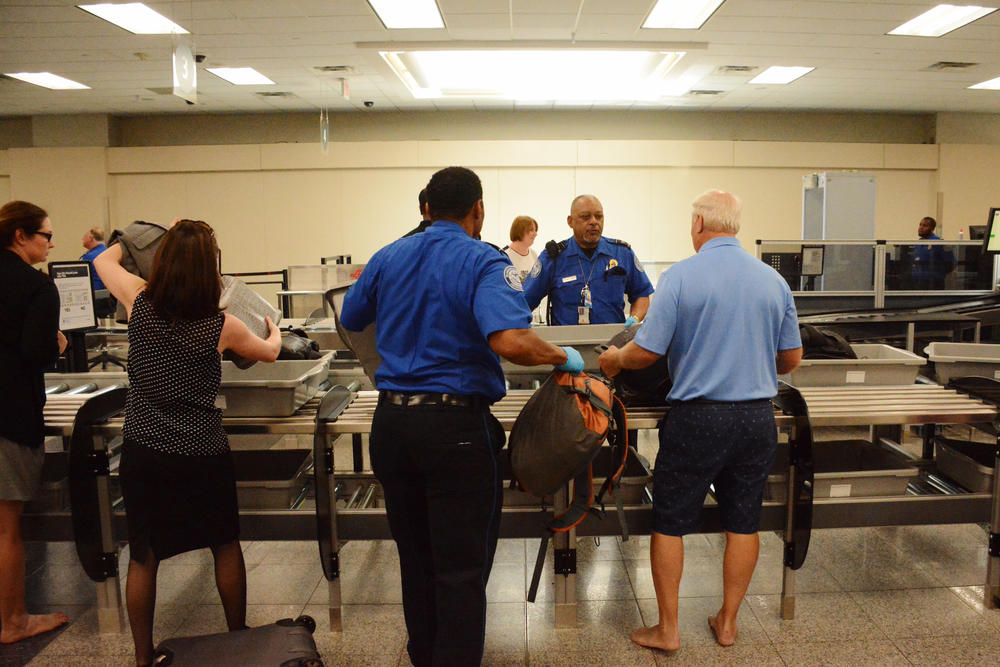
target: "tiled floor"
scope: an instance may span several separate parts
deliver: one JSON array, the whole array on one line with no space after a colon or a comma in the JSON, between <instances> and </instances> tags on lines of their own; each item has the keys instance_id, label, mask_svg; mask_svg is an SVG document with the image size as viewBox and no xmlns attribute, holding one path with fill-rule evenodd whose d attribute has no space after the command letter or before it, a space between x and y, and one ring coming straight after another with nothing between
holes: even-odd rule
<instances>
[{"instance_id":1,"label":"tiled floor","mask_svg":"<svg viewBox=\"0 0 1000 667\"><path fill-rule=\"evenodd\" d=\"M656 622L656 608L648 557L648 537L579 542L578 628L554 630L552 587L547 573L535 604L524 601L537 546L533 540L501 540L490 584L485 664L490 665L907 665L1000 665L1000 612L983 608L987 536L981 525L961 525L815 530L805 567L797 573L798 596L795 620L780 620L782 539L772 533L762 533L761 558L739 617L741 632L735 647L718 648L705 620L721 603L721 561L725 540L718 534L685 537L685 572L681 588L681 649L672 655L639 648L627 639L632 628ZM305 613L317 619L316 641L327 665L408 665L400 600L398 562L392 542L351 542L342 549L343 633L330 634L327 612L328 589L321 572L315 544L302 542L249 542L244 545L248 571L250 624L260 624ZM67 543L29 544L28 592L33 610L65 610L72 619L70 626L31 661L29 665L130 665L132 648L129 635L98 635L94 588L77 563L73 546ZM224 630L223 614L214 586L210 554L196 551L162 563L157 606L156 639Z\"/></svg>"}]
</instances>

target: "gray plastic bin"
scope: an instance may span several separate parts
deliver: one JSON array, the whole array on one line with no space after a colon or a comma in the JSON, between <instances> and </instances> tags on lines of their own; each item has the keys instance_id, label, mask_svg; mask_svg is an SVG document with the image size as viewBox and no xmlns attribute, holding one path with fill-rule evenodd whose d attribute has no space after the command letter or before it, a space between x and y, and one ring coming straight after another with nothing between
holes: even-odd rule
<instances>
[{"instance_id":1,"label":"gray plastic bin","mask_svg":"<svg viewBox=\"0 0 1000 667\"><path fill-rule=\"evenodd\" d=\"M919 476L919 469L905 456L897 452L864 440L845 440L841 441L822 441L813 443L814 473L814 498L886 496L905 495L908 484ZM784 502L787 496L787 444L783 443L779 445L774 468L768 478L764 499Z\"/></svg>"},{"instance_id":2,"label":"gray plastic bin","mask_svg":"<svg viewBox=\"0 0 1000 667\"><path fill-rule=\"evenodd\" d=\"M853 385L902 385L913 384L921 367L927 363L925 359L913 353L884 344L866 344L856 343L851 345L859 359L804 359L796 370L789 374L780 376L780 379L796 387L838 386Z\"/></svg>"},{"instance_id":3,"label":"gray plastic bin","mask_svg":"<svg viewBox=\"0 0 1000 667\"><path fill-rule=\"evenodd\" d=\"M232 452L237 482L238 505L244 509L288 509L302 497L307 483L312 461L312 450L296 449L274 449L253 451L236 451Z\"/></svg>"},{"instance_id":4,"label":"gray plastic bin","mask_svg":"<svg viewBox=\"0 0 1000 667\"><path fill-rule=\"evenodd\" d=\"M332 351L314 360L284 360L266 364L262 362L242 371L230 362L222 362L222 380L217 405L223 409L226 417L243 416L287 416L292 414L318 392L319 385L327 378Z\"/></svg>"},{"instance_id":5,"label":"gray plastic bin","mask_svg":"<svg viewBox=\"0 0 1000 667\"><path fill-rule=\"evenodd\" d=\"M995 448L994 444L939 438L935 438L935 461L940 472L972 492L979 493L987 493L992 490L995 458Z\"/></svg>"},{"instance_id":6,"label":"gray plastic bin","mask_svg":"<svg viewBox=\"0 0 1000 667\"><path fill-rule=\"evenodd\" d=\"M1000 344L937 342L931 342L924 348L924 352L933 363L936 379L941 384L945 384L952 378L971 376L981 376L1000 380Z\"/></svg>"}]
</instances>

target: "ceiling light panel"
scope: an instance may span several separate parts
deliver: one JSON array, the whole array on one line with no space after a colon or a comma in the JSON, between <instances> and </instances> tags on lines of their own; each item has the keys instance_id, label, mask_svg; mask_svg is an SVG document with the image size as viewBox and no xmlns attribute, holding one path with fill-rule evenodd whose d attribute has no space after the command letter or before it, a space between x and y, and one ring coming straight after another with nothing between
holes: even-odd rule
<instances>
[{"instance_id":1,"label":"ceiling light panel","mask_svg":"<svg viewBox=\"0 0 1000 667\"><path fill-rule=\"evenodd\" d=\"M435 0L368 0L369 4L378 16L387 29L425 29L444 28L444 23Z\"/></svg>"},{"instance_id":2,"label":"ceiling light panel","mask_svg":"<svg viewBox=\"0 0 1000 667\"><path fill-rule=\"evenodd\" d=\"M560 49L512 50L444 50L379 52L417 99L468 97L561 102L588 101L655 100L667 94L671 79L667 76L685 52L671 52L628 50L566 50Z\"/></svg>"},{"instance_id":3,"label":"ceiling light panel","mask_svg":"<svg viewBox=\"0 0 1000 667\"><path fill-rule=\"evenodd\" d=\"M73 90L90 89L90 87L75 81L47 72L37 72L33 73L25 72L19 73L5 73L4 76L10 77L16 79L32 84L54 90Z\"/></svg>"},{"instance_id":4,"label":"ceiling light panel","mask_svg":"<svg viewBox=\"0 0 1000 667\"><path fill-rule=\"evenodd\" d=\"M899 35L933 37L939 37L991 13L996 11L996 7L970 6L940 4L892 30L887 34L894 35Z\"/></svg>"},{"instance_id":5,"label":"ceiling light panel","mask_svg":"<svg viewBox=\"0 0 1000 667\"><path fill-rule=\"evenodd\" d=\"M76 5L79 8L135 34L188 34L187 30L142 3L128 3L122 4L102 3L87 5Z\"/></svg>"},{"instance_id":6,"label":"ceiling light panel","mask_svg":"<svg viewBox=\"0 0 1000 667\"><path fill-rule=\"evenodd\" d=\"M274 81L250 67L238 67L234 68L220 67L218 68L207 68L207 71L235 85L274 85Z\"/></svg>"},{"instance_id":7,"label":"ceiling light panel","mask_svg":"<svg viewBox=\"0 0 1000 667\"><path fill-rule=\"evenodd\" d=\"M1000 90L1000 77L978 83L968 87L971 89L998 90Z\"/></svg>"},{"instance_id":8,"label":"ceiling light panel","mask_svg":"<svg viewBox=\"0 0 1000 667\"><path fill-rule=\"evenodd\" d=\"M724 1L722 0L658 0L641 27L648 29L662 29L666 28L681 29L699 29Z\"/></svg>"},{"instance_id":9,"label":"ceiling light panel","mask_svg":"<svg viewBox=\"0 0 1000 667\"><path fill-rule=\"evenodd\" d=\"M815 69L814 67L788 66L771 66L749 81L750 84L787 84L801 77Z\"/></svg>"}]
</instances>

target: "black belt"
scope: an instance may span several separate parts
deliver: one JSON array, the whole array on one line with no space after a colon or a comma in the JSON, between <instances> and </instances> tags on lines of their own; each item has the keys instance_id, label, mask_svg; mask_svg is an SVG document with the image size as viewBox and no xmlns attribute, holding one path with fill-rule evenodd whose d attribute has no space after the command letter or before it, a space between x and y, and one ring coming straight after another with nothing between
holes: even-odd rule
<instances>
[{"instance_id":1,"label":"black belt","mask_svg":"<svg viewBox=\"0 0 1000 667\"><path fill-rule=\"evenodd\" d=\"M379 404L388 404L402 407L415 406L438 406L468 408L483 408L488 407L488 402L485 397L478 395L463 395L432 392L411 393L383 390L379 392Z\"/></svg>"}]
</instances>

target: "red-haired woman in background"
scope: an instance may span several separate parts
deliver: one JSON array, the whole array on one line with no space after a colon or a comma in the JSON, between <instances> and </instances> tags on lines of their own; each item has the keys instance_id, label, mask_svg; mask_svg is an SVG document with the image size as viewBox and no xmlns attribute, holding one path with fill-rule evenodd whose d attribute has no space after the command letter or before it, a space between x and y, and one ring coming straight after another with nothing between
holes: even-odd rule
<instances>
[{"instance_id":1,"label":"red-haired woman in background","mask_svg":"<svg viewBox=\"0 0 1000 667\"><path fill-rule=\"evenodd\" d=\"M246 628L246 572L240 545L235 476L227 440L215 402L221 379L221 352L229 348L246 359L274 362L280 349L280 333L268 318L270 333L266 340L253 335L239 319L219 311L221 281L217 267L217 247L212 227L201 221L177 220L157 249L149 283L121 267L122 247L114 245L93 260L102 281L128 313L128 363L129 387L123 431L124 441L120 472L128 524L130 555L126 599L138 665L152 664L154 657L152 634L158 562L183 552L208 547L214 555L216 582L230 631Z\"/></svg>"}]
</instances>

